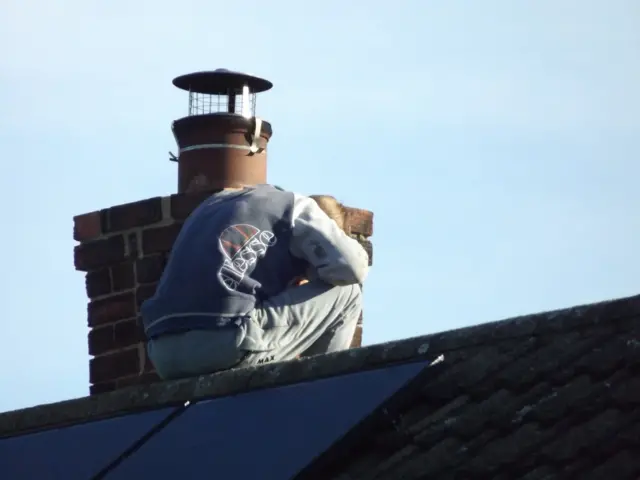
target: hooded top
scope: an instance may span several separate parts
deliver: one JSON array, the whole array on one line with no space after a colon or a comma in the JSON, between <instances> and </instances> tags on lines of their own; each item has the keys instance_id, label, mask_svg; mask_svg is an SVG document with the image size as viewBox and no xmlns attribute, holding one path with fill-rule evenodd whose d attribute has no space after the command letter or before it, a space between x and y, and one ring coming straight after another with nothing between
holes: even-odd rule
<instances>
[{"instance_id":1,"label":"hooded top","mask_svg":"<svg viewBox=\"0 0 640 480\"><path fill-rule=\"evenodd\" d=\"M269 185L258 185L238 190L215 193L194 210L184 224L175 242L154 296L143 303L141 313L147 338L197 329L212 329L241 323L260 301L281 293L295 277L305 275L310 264L315 276L331 285L362 284L368 272L368 255L362 246L344 232L320 208L313 199Z\"/></svg>"}]
</instances>

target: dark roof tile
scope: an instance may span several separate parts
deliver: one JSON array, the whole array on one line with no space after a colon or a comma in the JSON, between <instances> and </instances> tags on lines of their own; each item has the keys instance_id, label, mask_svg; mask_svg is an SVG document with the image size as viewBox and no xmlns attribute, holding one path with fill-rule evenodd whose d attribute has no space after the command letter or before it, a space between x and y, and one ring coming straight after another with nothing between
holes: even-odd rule
<instances>
[{"instance_id":1,"label":"dark roof tile","mask_svg":"<svg viewBox=\"0 0 640 480\"><path fill-rule=\"evenodd\" d=\"M548 314L545 320L539 316L513 321L512 336L506 323L475 330L475 340L460 348L447 351L443 367L409 391L402 392L402 401L390 400L303 471L298 478L410 479L417 478L461 479L474 478L498 479L611 478L636 478L640 473L640 457L630 454L640 448L640 315L635 298ZM431 337L429 346L451 344L453 338ZM454 335L459 342L469 331Z\"/></svg>"}]
</instances>

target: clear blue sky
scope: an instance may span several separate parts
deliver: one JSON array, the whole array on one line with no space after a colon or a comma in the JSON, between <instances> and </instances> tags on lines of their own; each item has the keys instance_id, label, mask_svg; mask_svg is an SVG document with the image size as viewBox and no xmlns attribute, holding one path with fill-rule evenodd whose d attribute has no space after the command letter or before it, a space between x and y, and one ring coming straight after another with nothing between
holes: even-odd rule
<instances>
[{"instance_id":1,"label":"clear blue sky","mask_svg":"<svg viewBox=\"0 0 640 480\"><path fill-rule=\"evenodd\" d=\"M275 134L269 146L269 181L303 193L331 193L347 204L375 211L375 264L365 291L365 344L376 343L640 292L640 188L640 2L617 0L352 1L295 2L288 0L230 2L212 1L63 1L5 0L0 6L0 141L5 165L0 181L3 216L0 249L4 254L0 348L0 411L86 395L88 386L85 276L73 269L72 217L76 214L176 191L177 174L167 152L175 149L169 123L187 113L187 95L170 85L173 77L192 71L222 67L252 72L274 81L275 88L258 98L258 114L273 123Z\"/></svg>"}]
</instances>

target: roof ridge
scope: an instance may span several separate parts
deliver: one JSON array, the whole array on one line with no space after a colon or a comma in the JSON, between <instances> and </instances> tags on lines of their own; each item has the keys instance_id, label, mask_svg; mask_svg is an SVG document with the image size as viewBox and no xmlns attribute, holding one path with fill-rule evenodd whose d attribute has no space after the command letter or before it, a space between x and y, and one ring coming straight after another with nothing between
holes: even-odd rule
<instances>
[{"instance_id":1,"label":"roof ridge","mask_svg":"<svg viewBox=\"0 0 640 480\"><path fill-rule=\"evenodd\" d=\"M292 361L231 370L194 378L131 387L107 393L12 411L0 414L0 438L27 432L116 416L134 412L182 404L186 401L195 401L244 393L250 391L357 372L396 364L422 360L441 353L502 342L518 337L552 335L578 329L611 328L611 322L633 318L640 319L640 295L628 297L529 315L390 342Z\"/></svg>"}]
</instances>

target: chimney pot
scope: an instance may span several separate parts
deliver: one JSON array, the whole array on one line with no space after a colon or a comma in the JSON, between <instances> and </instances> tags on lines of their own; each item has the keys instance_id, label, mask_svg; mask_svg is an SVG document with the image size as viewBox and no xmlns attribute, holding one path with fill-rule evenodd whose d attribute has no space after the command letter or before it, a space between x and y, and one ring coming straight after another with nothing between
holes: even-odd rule
<instances>
[{"instance_id":1,"label":"chimney pot","mask_svg":"<svg viewBox=\"0 0 640 480\"><path fill-rule=\"evenodd\" d=\"M173 81L174 86L189 92L188 115L173 122L172 128L179 150L178 156L171 155L171 160L178 161L178 193L192 192L267 183L266 161L267 157L266 146L272 135L272 125L256 116L256 95L272 88L273 84L266 79L225 69L192 73L176 77Z\"/></svg>"}]
</instances>

